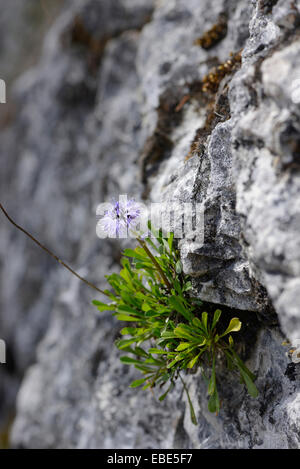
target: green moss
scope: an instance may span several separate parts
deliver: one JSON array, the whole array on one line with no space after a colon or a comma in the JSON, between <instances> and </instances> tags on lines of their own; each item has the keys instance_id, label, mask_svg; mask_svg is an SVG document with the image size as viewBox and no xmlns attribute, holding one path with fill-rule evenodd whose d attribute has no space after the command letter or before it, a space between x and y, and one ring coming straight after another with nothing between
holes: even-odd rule
<instances>
[{"instance_id":1,"label":"green moss","mask_svg":"<svg viewBox=\"0 0 300 469\"><path fill-rule=\"evenodd\" d=\"M207 31L200 37L195 40L194 44L199 46L206 50L210 49L216 45L223 39L227 36L227 16L224 12L219 15L218 21Z\"/></svg>"}]
</instances>

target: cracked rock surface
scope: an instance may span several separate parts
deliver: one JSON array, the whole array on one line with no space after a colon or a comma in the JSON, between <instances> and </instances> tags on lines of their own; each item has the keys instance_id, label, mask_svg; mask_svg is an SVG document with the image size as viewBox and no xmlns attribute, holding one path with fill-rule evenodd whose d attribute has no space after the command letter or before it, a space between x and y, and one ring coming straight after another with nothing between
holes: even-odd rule
<instances>
[{"instance_id":1,"label":"cracked rock surface","mask_svg":"<svg viewBox=\"0 0 300 469\"><path fill-rule=\"evenodd\" d=\"M89 303L96 296L56 266L19 233L1 223L0 249L1 263L1 334L6 338L19 375L27 370L18 395L16 416L11 443L20 448L300 448L300 365L291 364L282 340L300 341L300 96L300 1L196 0L87 0L72 3L58 18L46 37L42 57L36 67L20 77L14 89L18 112L11 125L2 130L0 192L11 213L18 214L18 220L102 289L104 275L118 269L121 247L115 240L100 241L95 234L97 204L124 193L153 202L195 202L204 215L204 243L196 243L188 234L179 242L184 270L192 276L194 290L201 299L240 314L247 345L238 344L249 368L257 374L258 399L251 399L235 377L219 367L221 409L219 417L208 412L205 385L199 373L186 376L199 424L192 426L186 399L179 384L162 404L149 392L135 392L127 386L139 375L120 363L113 343L121 329L107 312L100 316ZM204 49L194 42L222 19L226 18L226 32ZM9 394L10 377L6 371L1 386L3 396Z\"/></svg>"}]
</instances>

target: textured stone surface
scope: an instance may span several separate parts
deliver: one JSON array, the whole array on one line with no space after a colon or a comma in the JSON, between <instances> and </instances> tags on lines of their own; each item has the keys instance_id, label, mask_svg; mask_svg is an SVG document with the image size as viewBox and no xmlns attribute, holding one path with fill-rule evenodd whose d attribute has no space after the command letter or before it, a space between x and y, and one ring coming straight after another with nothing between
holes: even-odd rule
<instances>
[{"instance_id":1,"label":"textured stone surface","mask_svg":"<svg viewBox=\"0 0 300 469\"><path fill-rule=\"evenodd\" d=\"M1 225L1 328L12 348L16 367L21 373L34 358L35 346L46 330L46 336L38 348L36 364L29 369L18 396L17 416L13 431L13 444L20 447L127 448L300 448L299 365L291 366L281 344L285 335L293 340L300 338L299 177L299 107L295 82L300 76L298 24L300 17L299 2L288 1L158 0L152 16L149 0L105 2L87 0L68 9L56 22L47 38L41 63L20 79L16 87L20 111L15 123L4 135L1 153L10 155L1 174L0 194L21 223L40 236L50 246L100 286L104 274L117 268L121 247L115 242L99 242L95 235L95 208L98 203L120 193L134 194L155 201L198 202L204 211L205 235L203 246L184 239L180 245L184 269L193 276L194 289L202 299L238 310L244 325L246 346L239 345L249 367L257 373L258 399L253 400L229 373L220 366L220 392L223 405L219 417L208 413L205 385L198 374L187 377L199 421L197 427L191 425L185 399L179 384L164 403L158 403L151 393L133 392L127 386L136 374L119 363L113 342L118 335L118 327L107 313L99 318L89 303L94 294L54 265L19 234ZM236 60L229 55L242 49L242 59L215 89L202 94L199 83L215 64ZM224 10L228 17L227 36L206 51L194 44L194 40L210 28ZM274 320L272 301L281 326Z\"/></svg>"},{"instance_id":2,"label":"textured stone surface","mask_svg":"<svg viewBox=\"0 0 300 469\"><path fill-rule=\"evenodd\" d=\"M119 259L119 248L101 245L95 233L97 203L134 187L135 171L129 171L130 164L136 159L139 146L140 115L136 95L137 78L133 68L138 32L131 28L140 28L151 13L150 3L142 9L142 2L126 2L119 11L120 23L109 32L107 24L114 24L108 17L117 15L119 2L115 2L115 8L101 2L92 2L89 9L75 5L64 12L49 32L41 65L23 75L14 88L18 109L17 118L13 128L6 128L2 135L1 159L2 163L0 191L3 204L28 230L41 236L45 245L49 246L61 257L78 268L83 268L99 255L101 260L93 279L96 283L102 278L114 261ZM20 233L15 232L3 219L1 226L1 315L0 319L1 335L7 342L14 377L19 377L34 358L36 345L46 331L60 288L65 289L70 277ZM85 38L77 35L77 25L73 19L82 11L82 23L86 22L91 34L96 25L88 22L88 12L94 18L101 17L102 4L106 33L96 40L107 42L109 33L121 36L109 42L104 52L102 45L95 50ZM6 387L6 381L11 379L9 367L3 367L0 372L6 375L0 386ZM100 77L97 72L102 53L103 64ZM85 301L88 306L93 297L91 292ZM85 274L94 275L89 267ZM95 311L89 305L89 315ZM8 408L3 398L3 409ZM129 168L126 176L124 168Z\"/></svg>"},{"instance_id":3,"label":"textured stone surface","mask_svg":"<svg viewBox=\"0 0 300 469\"><path fill-rule=\"evenodd\" d=\"M9 84L20 73L26 68L32 65L40 51L41 39L60 10L67 5L69 0L45 0L38 2L34 0L28 0L25 2L22 0L11 0L8 5L5 0L0 0L1 13L0 24L0 44L1 78L5 80Z\"/></svg>"},{"instance_id":4,"label":"textured stone surface","mask_svg":"<svg viewBox=\"0 0 300 469\"><path fill-rule=\"evenodd\" d=\"M237 210L242 216L247 256L258 270L279 314L280 321L285 332L293 340L299 339L300 325L299 304L300 282L300 194L299 151L299 105L293 102L294 85L300 74L299 54L300 42L287 39L287 45L283 48L284 40L278 35L277 48L280 44L281 51L276 49L261 65L261 79L256 84L257 100L254 104L251 96L248 96L247 109L241 117L241 109L237 102L232 118L236 121L233 134L234 144L234 165L236 173L237 201ZM232 85L232 94L234 100L242 87L245 77L251 73L246 69L237 75Z\"/></svg>"}]
</instances>

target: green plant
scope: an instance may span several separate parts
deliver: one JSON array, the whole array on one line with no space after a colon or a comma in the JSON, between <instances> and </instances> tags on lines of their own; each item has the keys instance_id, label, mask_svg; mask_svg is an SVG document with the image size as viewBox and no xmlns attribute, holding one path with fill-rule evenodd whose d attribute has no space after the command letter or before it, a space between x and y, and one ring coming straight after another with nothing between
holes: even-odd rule
<instances>
[{"instance_id":1,"label":"green plant","mask_svg":"<svg viewBox=\"0 0 300 469\"><path fill-rule=\"evenodd\" d=\"M155 386L167 388L159 399L163 400L174 386L176 379L180 379L187 394L192 420L196 424L196 417L187 387L179 371L200 367L204 378L207 383L209 396L208 407L211 412L220 412L220 403L217 388L216 368L217 362L225 357L229 369L238 371L251 396L257 397L258 392L254 382L255 376L249 371L235 351L231 333L240 331L241 323L238 318L232 318L224 332L220 321L221 311L217 309L213 315L205 312L203 303L191 295L192 286L189 278L183 273L178 251L172 233L165 238L160 231L151 230L155 238L136 238L140 246L134 249L126 249L122 261L123 268L120 273L107 276L108 281L113 290L101 290L81 276L10 217L1 203L0 209L12 224L74 275L87 285L111 299L110 305L96 300L92 302L101 311L111 310L117 319L129 323L122 330L123 339L118 340L116 344L119 349L131 355L121 356L121 361L125 364L134 366L143 373L143 377L133 382L130 387L143 386L144 389ZM123 203L116 202L113 208L104 215L103 226L105 231L119 234L135 226L134 221L139 217L140 211L133 200Z\"/></svg>"},{"instance_id":2,"label":"green plant","mask_svg":"<svg viewBox=\"0 0 300 469\"><path fill-rule=\"evenodd\" d=\"M122 338L116 342L117 347L126 354L120 358L124 364L133 366L142 372L143 377L133 382L130 387L143 386L143 390L156 386L160 388L167 387L158 400L163 400L174 386L176 379L180 378L186 391L191 412L192 421L196 424L195 412L186 386L180 373L183 370L195 369L201 367L203 377L207 381L209 398L208 407L210 411L218 413L220 409L220 403L217 387L216 368L217 362L225 357L229 368L238 370L242 381L246 386L251 396L257 397L258 392L254 382L255 376L249 371L235 351L232 333L241 330L241 321L233 317L225 331L220 330L220 322L221 310L216 310L212 316L204 311L203 303L191 295L192 286L189 277L183 273L182 266L172 232L168 237L164 237L161 231L152 232L155 238L138 239L139 246L134 249L125 249L120 275L115 273L106 277L114 292L105 289L105 294L110 297L112 303L108 304L94 300L93 304L101 311L111 310L118 320L128 323L121 331ZM207 377L207 369L211 371Z\"/></svg>"}]
</instances>

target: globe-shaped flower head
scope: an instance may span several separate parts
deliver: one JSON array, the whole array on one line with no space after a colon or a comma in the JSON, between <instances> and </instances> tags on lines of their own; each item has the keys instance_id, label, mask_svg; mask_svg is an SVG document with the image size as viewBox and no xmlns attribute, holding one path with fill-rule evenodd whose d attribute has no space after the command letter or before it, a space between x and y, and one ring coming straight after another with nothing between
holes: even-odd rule
<instances>
[{"instance_id":1,"label":"globe-shaped flower head","mask_svg":"<svg viewBox=\"0 0 300 469\"><path fill-rule=\"evenodd\" d=\"M119 200L114 202L112 208L105 211L103 218L99 221L99 225L102 230L106 233L108 237L113 238L126 238L129 234L129 230L134 228L138 222L139 217L141 213L141 209L139 204L132 199L127 201L127 197L121 196Z\"/></svg>"}]
</instances>

